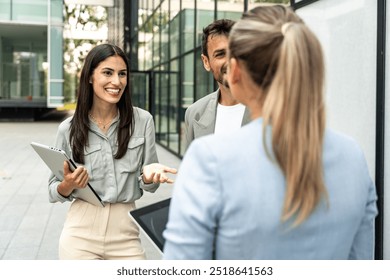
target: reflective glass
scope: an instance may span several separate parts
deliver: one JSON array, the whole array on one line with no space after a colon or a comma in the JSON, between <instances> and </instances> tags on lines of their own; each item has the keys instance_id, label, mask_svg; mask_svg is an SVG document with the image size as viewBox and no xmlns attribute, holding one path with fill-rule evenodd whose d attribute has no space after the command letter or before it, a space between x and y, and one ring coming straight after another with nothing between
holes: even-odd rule
<instances>
[{"instance_id":1,"label":"reflective glass","mask_svg":"<svg viewBox=\"0 0 390 280\"><path fill-rule=\"evenodd\" d=\"M199 99L216 90L216 88L214 88L214 79L212 74L204 69L203 63L201 59L201 51L199 48L196 52L196 60L195 64L196 76L196 94L195 99Z\"/></svg>"},{"instance_id":2,"label":"reflective glass","mask_svg":"<svg viewBox=\"0 0 390 280\"><path fill-rule=\"evenodd\" d=\"M63 48L62 46L63 44L62 27L56 26L51 26L50 31L51 38L50 39L50 66L51 71L50 73L51 79L62 79L63 77Z\"/></svg>"},{"instance_id":3,"label":"reflective glass","mask_svg":"<svg viewBox=\"0 0 390 280\"><path fill-rule=\"evenodd\" d=\"M182 53L193 49L194 47L194 30L195 32L194 23L194 10L193 8L191 9L186 9L182 11Z\"/></svg>"},{"instance_id":4,"label":"reflective glass","mask_svg":"<svg viewBox=\"0 0 390 280\"><path fill-rule=\"evenodd\" d=\"M0 40L2 53L0 55L0 99L5 100L13 100L44 101L46 94L47 68L47 37L45 31L47 27L37 27L30 29L26 26L15 27L14 33L26 34L22 32L28 30L38 36L28 37L30 39L22 41L18 38L4 37Z\"/></svg>"},{"instance_id":5,"label":"reflective glass","mask_svg":"<svg viewBox=\"0 0 390 280\"><path fill-rule=\"evenodd\" d=\"M169 92L169 73L164 71L165 72L161 72L160 77L160 86L158 90L160 91L160 104L159 108L160 118L159 135L159 139L163 145L169 146L168 145L168 139L169 137L168 126L169 100L168 96Z\"/></svg>"},{"instance_id":6,"label":"reflective glass","mask_svg":"<svg viewBox=\"0 0 390 280\"><path fill-rule=\"evenodd\" d=\"M214 12L213 5L209 4L209 7L212 9L206 10L197 10L197 24L196 33L197 31L196 38L196 46L201 46L202 35L203 33L203 28L204 28L208 25L214 21Z\"/></svg>"},{"instance_id":7,"label":"reflective glass","mask_svg":"<svg viewBox=\"0 0 390 280\"><path fill-rule=\"evenodd\" d=\"M179 139L180 127L177 125L180 123L179 116L179 109L178 105L179 97L179 85L180 87L179 78L179 74L177 70L177 60L172 62L171 63L170 81L169 88L169 148L179 154Z\"/></svg>"},{"instance_id":8,"label":"reflective glass","mask_svg":"<svg viewBox=\"0 0 390 280\"><path fill-rule=\"evenodd\" d=\"M31 21L47 23L48 7L48 0L36 0L32 1L18 0L12 0L12 20L25 21Z\"/></svg>"},{"instance_id":9,"label":"reflective glass","mask_svg":"<svg viewBox=\"0 0 390 280\"><path fill-rule=\"evenodd\" d=\"M174 58L178 56L179 54L179 29L180 15L178 14L171 20L170 25L170 58Z\"/></svg>"},{"instance_id":10,"label":"reflective glass","mask_svg":"<svg viewBox=\"0 0 390 280\"><path fill-rule=\"evenodd\" d=\"M11 18L11 0L0 0L0 20L10 20Z\"/></svg>"},{"instance_id":11,"label":"reflective glass","mask_svg":"<svg viewBox=\"0 0 390 280\"><path fill-rule=\"evenodd\" d=\"M63 23L63 0L51 0L51 14L50 12L51 23Z\"/></svg>"},{"instance_id":12,"label":"reflective glass","mask_svg":"<svg viewBox=\"0 0 390 280\"><path fill-rule=\"evenodd\" d=\"M183 69L183 97L182 95L183 100L182 101L185 108L192 104L194 101L193 96L194 98L194 70L193 66L194 62L194 53L189 53L191 54L187 54L184 58Z\"/></svg>"}]
</instances>

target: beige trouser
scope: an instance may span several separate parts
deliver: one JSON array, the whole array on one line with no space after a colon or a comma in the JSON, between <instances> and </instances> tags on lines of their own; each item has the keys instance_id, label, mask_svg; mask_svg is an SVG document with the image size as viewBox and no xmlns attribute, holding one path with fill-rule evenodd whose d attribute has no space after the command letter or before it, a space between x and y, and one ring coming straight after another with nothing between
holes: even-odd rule
<instances>
[{"instance_id":1,"label":"beige trouser","mask_svg":"<svg viewBox=\"0 0 390 280\"><path fill-rule=\"evenodd\" d=\"M63 260L68 259L78 260L83 259L145 259L145 254L140 242L138 226L132 221L127 212L135 208L135 203L120 204L122 203L110 204L108 202L104 208L95 206L89 203L77 199L70 206L59 243L59 259Z\"/></svg>"}]
</instances>

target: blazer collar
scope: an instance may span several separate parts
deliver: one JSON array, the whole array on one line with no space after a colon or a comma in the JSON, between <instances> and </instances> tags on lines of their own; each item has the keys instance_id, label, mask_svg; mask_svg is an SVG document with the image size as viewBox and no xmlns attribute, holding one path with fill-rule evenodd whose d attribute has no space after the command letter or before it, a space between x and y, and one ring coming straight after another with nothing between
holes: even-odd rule
<instances>
[{"instance_id":1,"label":"blazer collar","mask_svg":"<svg viewBox=\"0 0 390 280\"><path fill-rule=\"evenodd\" d=\"M242 126L246 125L247 124L252 121L251 117L250 116L250 112L248 108L249 107L245 107L245 110L242 122Z\"/></svg>"},{"instance_id":2,"label":"blazer collar","mask_svg":"<svg viewBox=\"0 0 390 280\"><path fill-rule=\"evenodd\" d=\"M205 129L212 129L209 131L213 132L214 131L216 115L217 107L220 94L220 90L218 88L218 90L210 94L210 98L202 115L197 124Z\"/></svg>"}]
</instances>

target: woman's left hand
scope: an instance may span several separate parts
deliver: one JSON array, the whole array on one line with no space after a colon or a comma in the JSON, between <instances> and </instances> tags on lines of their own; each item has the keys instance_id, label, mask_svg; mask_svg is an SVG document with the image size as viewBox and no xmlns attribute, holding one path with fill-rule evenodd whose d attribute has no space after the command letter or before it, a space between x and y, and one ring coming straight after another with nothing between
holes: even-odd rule
<instances>
[{"instance_id":1,"label":"woman's left hand","mask_svg":"<svg viewBox=\"0 0 390 280\"><path fill-rule=\"evenodd\" d=\"M173 183L174 181L168 177L166 173L176 174L177 173L177 169L166 166L159 163L151 163L153 164L145 165L143 168L143 175L142 179L145 184L158 183Z\"/></svg>"}]
</instances>

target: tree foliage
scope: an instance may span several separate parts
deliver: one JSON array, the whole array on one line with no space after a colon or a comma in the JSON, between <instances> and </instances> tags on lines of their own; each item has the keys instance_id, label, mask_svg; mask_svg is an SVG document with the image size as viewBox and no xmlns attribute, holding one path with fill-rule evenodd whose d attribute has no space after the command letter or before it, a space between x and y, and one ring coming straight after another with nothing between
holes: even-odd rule
<instances>
[{"instance_id":1,"label":"tree foliage","mask_svg":"<svg viewBox=\"0 0 390 280\"><path fill-rule=\"evenodd\" d=\"M97 31L103 29L107 23L107 12L105 8L100 6L96 6L76 5L72 4L70 5L64 4L63 12L64 18L64 33L69 35L64 38L64 94L65 102L74 102L76 94L76 90L78 82L78 74L82 67L85 57L92 47L102 42L102 41L84 38L77 38L71 35L77 30L88 31Z\"/></svg>"},{"instance_id":2,"label":"tree foliage","mask_svg":"<svg viewBox=\"0 0 390 280\"><path fill-rule=\"evenodd\" d=\"M77 4L77 5L72 4L68 5L65 4L63 9L64 17L64 32L71 35L64 39L64 51L65 71L69 72L78 73L80 70L86 55L91 48L102 41L84 38L72 38L72 32L79 30L86 31L96 31L100 30L107 25L107 12L105 8L100 6L89 6Z\"/></svg>"}]
</instances>

